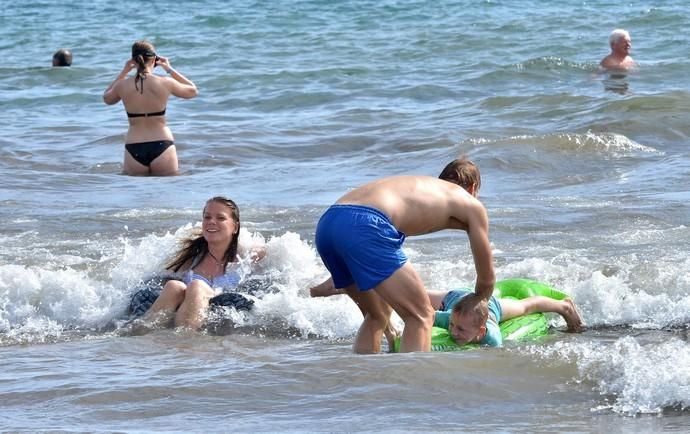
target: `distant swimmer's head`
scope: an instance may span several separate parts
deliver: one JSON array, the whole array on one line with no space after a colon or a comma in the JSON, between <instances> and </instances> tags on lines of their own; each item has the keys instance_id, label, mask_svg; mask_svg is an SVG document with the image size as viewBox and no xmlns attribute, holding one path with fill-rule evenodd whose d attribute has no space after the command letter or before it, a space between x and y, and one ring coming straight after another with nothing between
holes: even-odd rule
<instances>
[{"instance_id":1,"label":"distant swimmer's head","mask_svg":"<svg viewBox=\"0 0 690 434\"><path fill-rule=\"evenodd\" d=\"M67 67L71 66L72 62L72 52L67 49L62 48L58 50L53 54L52 62L52 66L57 67Z\"/></svg>"},{"instance_id":2,"label":"distant swimmer's head","mask_svg":"<svg viewBox=\"0 0 690 434\"><path fill-rule=\"evenodd\" d=\"M439 176L440 179L453 183L460 186L473 196L477 198L481 183L481 177L480 172L477 166L465 156L462 156L446 165Z\"/></svg>"},{"instance_id":3,"label":"distant swimmer's head","mask_svg":"<svg viewBox=\"0 0 690 434\"><path fill-rule=\"evenodd\" d=\"M629 32L623 29L616 29L611 32L609 39L609 44L611 48L612 52L620 54L629 55L632 45L632 41Z\"/></svg>"},{"instance_id":4,"label":"distant swimmer's head","mask_svg":"<svg viewBox=\"0 0 690 434\"><path fill-rule=\"evenodd\" d=\"M467 343L475 343L481 341L484 337L486 333L486 322L488 318L488 305L486 301L475 294L469 294L463 298L454 306L450 316L449 325L449 333L455 342L459 345L463 345Z\"/></svg>"},{"instance_id":5,"label":"distant swimmer's head","mask_svg":"<svg viewBox=\"0 0 690 434\"><path fill-rule=\"evenodd\" d=\"M149 68L155 66L157 55L153 44L145 40L135 41L132 47L132 58L137 66L137 74L135 78L135 87L139 91L138 83L141 82L141 92L143 95L143 81L149 72Z\"/></svg>"},{"instance_id":6,"label":"distant swimmer's head","mask_svg":"<svg viewBox=\"0 0 690 434\"><path fill-rule=\"evenodd\" d=\"M603 70L621 70L637 69L637 65L630 55L630 53L632 46L632 41L630 35L626 30L620 29L614 29L609 36L609 43L611 51L608 55L601 60L600 65Z\"/></svg>"}]
</instances>

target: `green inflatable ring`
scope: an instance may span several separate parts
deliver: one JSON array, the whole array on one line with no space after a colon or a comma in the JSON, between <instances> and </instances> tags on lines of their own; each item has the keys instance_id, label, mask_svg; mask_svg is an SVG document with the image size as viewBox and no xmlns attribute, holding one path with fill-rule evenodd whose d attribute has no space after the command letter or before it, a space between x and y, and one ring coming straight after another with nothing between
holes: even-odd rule
<instances>
[{"instance_id":1,"label":"green inflatable ring","mask_svg":"<svg viewBox=\"0 0 690 434\"><path fill-rule=\"evenodd\" d=\"M548 334L549 330L548 322L544 313L534 313L504 321L499 324L503 341L516 342L534 339ZM523 299L533 296L544 296L558 300L565 299L567 295L549 286L539 282L527 279L516 278L497 281L493 295L497 298ZM477 348L478 344L457 345L446 329L436 327L432 329L431 347L432 351L457 351ZM400 338L396 338L394 352L399 352Z\"/></svg>"}]
</instances>

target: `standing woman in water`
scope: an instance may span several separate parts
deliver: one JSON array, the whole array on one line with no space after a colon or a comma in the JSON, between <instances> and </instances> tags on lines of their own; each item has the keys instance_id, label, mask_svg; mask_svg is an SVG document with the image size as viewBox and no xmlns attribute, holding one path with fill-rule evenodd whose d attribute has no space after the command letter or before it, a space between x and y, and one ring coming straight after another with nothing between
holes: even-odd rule
<instances>
[{"instance_id":1,"label":"standing woman in water","mask_svg":"<svg viewBox=\"0 0 690 434\"><path fill-rule=\"evenodd\" d=\"M137 41L132 46L132 57L127 60L123 69L102 95L104 102L109 105L115 104L122 100L128 116L129 126L125 140L124 173L128 175L139 176L151 175L158 176L176 175L178 171L178 161L173 134L166 124L165 112L169 95L190 99L199 94L194 83L172 68L168 58L158 56L153 45L147 41ZM168 73L169 77L154 75L153 71L156 66L160 66ZM136 75L128 77L131 70L136 70Z\"/></svg>"}]
</instances>

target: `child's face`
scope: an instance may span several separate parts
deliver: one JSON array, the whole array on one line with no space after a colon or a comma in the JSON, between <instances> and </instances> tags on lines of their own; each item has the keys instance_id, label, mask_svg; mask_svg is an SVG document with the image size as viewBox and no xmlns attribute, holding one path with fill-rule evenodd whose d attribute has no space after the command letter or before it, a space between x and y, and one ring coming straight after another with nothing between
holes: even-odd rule
<instances>
[{"instance_id":1,"label":"child's face","mask_svg":"<svg viewBox=\"0 0 690 434\"><path fill-rule=\"evenodd\" d=\"M459 345L463 345L469 343L476 342L479 334L481 326L475 326L471 318L467 315L461 315L457 313L452 313L450 317L449 326L449 332L454 341Z\"/></svg>"}]
</instances>

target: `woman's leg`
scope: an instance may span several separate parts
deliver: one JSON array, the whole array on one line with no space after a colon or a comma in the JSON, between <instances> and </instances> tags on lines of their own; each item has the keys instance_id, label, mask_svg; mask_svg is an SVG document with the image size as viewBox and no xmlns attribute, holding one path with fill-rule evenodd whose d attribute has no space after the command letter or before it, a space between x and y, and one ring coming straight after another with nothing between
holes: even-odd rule
<instances>
[{"instance_id":1,"label":"woman's leg","mask_svg":"<svg viewBox=\"0 0 690 434\"><path fill-rule=\"evenodd\" d=\"M175 145L171 145L159 156L152 161L150 167L150 174L154 176L173 176L178 174L178 159Z\"/></svg>"},{"instance_id":2,"label":"woman's leg","mask_svg":"<svg viewBox=\"0 0 690 434\"><path fill-rule=\"evenodd\" d=\"M144 320L150 321L163 322L167 319L171 319L172 314L177 310L179 305L184 301L186 286L183 282L175 280L169 280L164 286L159 296L143 317Z\"/></svg>"},{"instance_id":3,"label":"woman's leg","mask_svg":"<svg viewBox=\"0 0 690 434\"><path fill-rule=\"evenodd\" d=\"M132 176L149 176L149 167L146 166L140 163L125 149L124 155L124 159L123 170L124 174Z\"/></svg>"},{"instance_id":4,"label":"woman's leg","mask_svg":"<svg viewBox=\"0 0 690 434\"><path fill-rule=\"evenodd\" d=\"M182 326L197 330L201 327L206 319L210 299L216 295L214 290L205 283L199 280L193 280L186 288L184 300L178 309L175 318L175 326Z\"/></svg>"}]
</instances>

